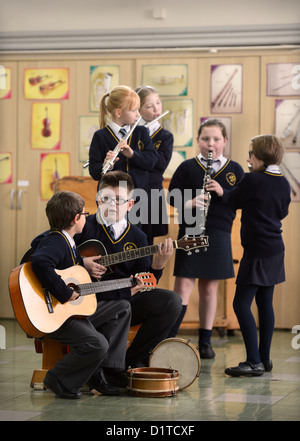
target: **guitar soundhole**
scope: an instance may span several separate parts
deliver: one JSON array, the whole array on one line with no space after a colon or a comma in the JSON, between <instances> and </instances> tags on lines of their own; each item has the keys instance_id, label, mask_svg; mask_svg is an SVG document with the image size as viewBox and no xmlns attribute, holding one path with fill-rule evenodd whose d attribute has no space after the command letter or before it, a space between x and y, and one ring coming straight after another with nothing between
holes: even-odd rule
<instances>
[{"instance_id":1,"label":"guitar soundhole","mask_svg":"<svg viewBox=\"0 0 300 441\"><path fill-rule=\"evenodd\" d=\"M70 301L69 304L72 305L76 305L76 306L81 304L83 300L83 298L81 295L79 298L73 301ZM78 285L72 282L66 284L69 286L69 287L75 289L73 290L79 293Z\"/></svg>"}]
</instances>

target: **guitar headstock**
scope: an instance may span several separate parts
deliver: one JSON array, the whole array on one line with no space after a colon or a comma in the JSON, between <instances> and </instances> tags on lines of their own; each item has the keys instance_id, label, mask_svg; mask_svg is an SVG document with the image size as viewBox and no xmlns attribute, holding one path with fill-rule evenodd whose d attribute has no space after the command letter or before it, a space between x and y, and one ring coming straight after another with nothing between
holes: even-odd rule
<instances>
[{"instance_id":1,"label":"guitar headstock","mask_svg":"<svg viewBox=\"0 0 300 441\"><path fill-rule=\"evenodd\" d=\"M190 255L191 251L196 250L196 252L199 252L198 248L205 248L209 247L208 236L190 236L184 235L181 239L176 241L177 248L179 248L189 253Z\"/></svg>"},{"instance_id":2,"label":"guitar headstock","mask_svg":"<svg viewBox=\"0 0 300 441\"><path fill-rule=\"evenodd\" d=\"M135 274L135 277L138 277L142 279L144 283L144 288L140 290L140 292L149 291L154 289L155 288L156 288L157 281L154 275L151 273L141 272L143 273L139 273Z\"/></svg>"}]
</instances>

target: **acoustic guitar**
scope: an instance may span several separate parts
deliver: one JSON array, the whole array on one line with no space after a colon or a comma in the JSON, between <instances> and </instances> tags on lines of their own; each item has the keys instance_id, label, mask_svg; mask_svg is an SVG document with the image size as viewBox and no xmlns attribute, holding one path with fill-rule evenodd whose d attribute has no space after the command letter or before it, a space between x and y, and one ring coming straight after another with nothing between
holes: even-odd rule
<instances>
[{"instance_id":1,"label":"acoustic guitar","mask_svg":"<svg viewBox=\"0 0 300 441\"><path fill-rule=\"evenodd\" d=\"M79 265L73 266L64 270L56 270L67 285L71 287L79 294L79 298L74 301L70 301L62 304L46 290L42 286L39 280L33 271L31 261L19 266L12 271L9 278L9 291L15 315L20 326L29 336L37 338L56 331L69 317L79 318L91 316L96 310L97 306L97 301L95 293L100 293L137 285L136 276L143 278L144 286L143 290L150 290L155 288L156 284L156 280L153 274L149 273L142 273L138 274L134 277L105 281L92 282L89 274L84 267Z\"/></svg>"},{"instance_id":2,"label":"acoustic guitar","mask_svg":"<svg viewBox=\"0 0 300 441\"><path fill-rule=\"evenodd\" d=\"M114 270L114 266L120 263L153 255L158 252L158 244L137 248L132 248L118 253L108 254L106 249L102 242L98 240L92 239L86 241L79 245L77 247L83 257L90 257L98 255L102 256L97 262L103 266L107 267L106 275L112 273ZM208 236L190 237L192 236L184 236L179 240L173 240L173 248L183 250L190 254L194 251L199 253L199 248L203 248L206 249L209 245Z\"/></svg>"}]
</instances>

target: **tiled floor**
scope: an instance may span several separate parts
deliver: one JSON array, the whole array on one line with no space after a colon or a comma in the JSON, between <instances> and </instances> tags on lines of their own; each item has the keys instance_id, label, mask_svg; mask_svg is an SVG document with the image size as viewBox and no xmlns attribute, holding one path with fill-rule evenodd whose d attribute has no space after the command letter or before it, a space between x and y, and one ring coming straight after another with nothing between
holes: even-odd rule
<instances>
[{"instance_id":1,"label":"tiled floor","mask_svg":"<svg viewBox=\"0 0 300 441\"><path fill-rule=\"evenodd\" d=\"M178 393L177 397L157 398L143 398L129 396L126 390L122 388L120 397L96 396L85 392L79 400L62 400L57 398L49 391L31 389L29 385L33 370L41 367L41 355L35 352L32 341L26 337L14 320L0 320L0 324L6 329L5 348L0 350L0 421L54 421L58 420L69 421L77 420L123 422L146 421L180 423L203 421L300 421L300 349L292 349L291 340L295 335L288 331L275 331L272 348L273 372L256 378L229 378L224 373L224 368L235 365L244 360L244 347L240 333L236 331L234 336L221 337L214 331L213 341L216 357L214 361L202 360L200 377L188 388ZM180 338L190 338L196 346L196 336L180 334ZM0 338L0 346L5 344Z\"/></svg>"}]
</instances>

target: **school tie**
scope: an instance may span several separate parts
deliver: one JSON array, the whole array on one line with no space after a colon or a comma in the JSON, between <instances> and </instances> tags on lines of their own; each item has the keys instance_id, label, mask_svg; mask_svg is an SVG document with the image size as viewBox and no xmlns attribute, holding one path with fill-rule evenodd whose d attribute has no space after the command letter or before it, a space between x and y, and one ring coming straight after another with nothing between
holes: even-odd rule
<instances>
[{"instance_id":1,"label":"school tie","mask_svg":"<svg viewBox=\"0 0 300 441\"><path fill-rule=\"evenodd\" d=\"M119 134L120 132L122 139L127 133L126 129L122 127L119 131Z\"/></svg>"},{"instance_id":2,"label":"school tie","mask_svg":"<svg viewBox=\"0 0 300 441\"><path fill-rule=\"evenodd\" d=\"M114 240L115 238L114 230L112 226L110 225L108 225L107 228L109 234L112 239Z\"/></svg>"}]
</instances>

